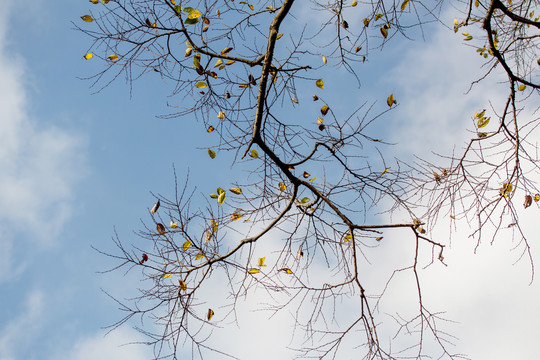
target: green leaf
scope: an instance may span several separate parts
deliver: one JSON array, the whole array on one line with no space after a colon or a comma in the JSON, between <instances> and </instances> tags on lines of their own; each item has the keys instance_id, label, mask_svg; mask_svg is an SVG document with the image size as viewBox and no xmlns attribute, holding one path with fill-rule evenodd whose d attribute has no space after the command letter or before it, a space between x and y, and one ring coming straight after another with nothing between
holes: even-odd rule
<instances>
[{"instance_id":1,"label":"green leaf","mask_svg":"<svg viewBox=\"0 0 540 360\"><path fill-rule=\"evenodd\" d=\"M309 197L305 197L303 198L302 198L300 202L302 203L300 204L305 204L310 202L310 198Z\"/></svg>"},{"instance_id":2,"label":"green leaf","mask_svg":"<svg viewBox=\"0 0 540 360\"><path fill-rule=\"evenodd\" d=\"M185 20L185 24L192 25L197 24L199 22L199 18L189 18Z\"/></svg>"}]
</instances>

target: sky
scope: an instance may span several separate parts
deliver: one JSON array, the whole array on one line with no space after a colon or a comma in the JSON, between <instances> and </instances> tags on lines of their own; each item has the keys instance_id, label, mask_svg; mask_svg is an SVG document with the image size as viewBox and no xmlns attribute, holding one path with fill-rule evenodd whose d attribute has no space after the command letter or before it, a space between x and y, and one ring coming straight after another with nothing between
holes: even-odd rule
<instances>
[{"instance_id":1,"label":"sky","mask_svg":"<svg viewBox=\"0 0 540 360\"><path fill-rule=\"evenodd\" d=\"M102 290L130 294L139 284L135 278L98 274L114 263L95 252L93 246L105 251L114 249L111 239L115 230L126 241L132 239L155 199L151 192L172 195L174 190L173 163L180 178L184 178L189 170L196 183L205 184L204 166L209 166L205 135L192 119L159 119L155 116L167 113L167 85L155 79L144 79L131 90L121 79L98 93L85 78L97 70L99 65L82 59L89 46L88 39L72 27L91 6L88 1L50 2L38 0L30 7L17 2L0 1L0 192L0 354L0 360L97 359L135 360L152 358L151 349L133 343L145 340L133 327L137 322L126 324L106 336L106 327L121 317L116 305ZM537 279L530 285L530 268L527 261L519 261L511 239L499 238L494 244L484 243L474 252L475 242L469 238L466 223L453 233L451 245L446 251L447 267L436 265L422 273L427 301L453 320L450 330L456 337L454 350L476 359L534 359L537 355L535 334L540 333L540 309L537 305L540 289ZM402 44L367 64L362 89L343 101L356 101L369 94L382 96L392 89L400 105L386 128L388 139L398 142L409 139L400 149L404 153L430 155L430 149L451 150L465 141L471 116L486 99L503 99L506 95L493 83L479 86L465 96L469 83L478 74L479 56L450 31L441 27L425 39ZM257 304L250 301L240 312L240 329L216 332L216 342L243 359L254 358L263 359L290 358L287 316L279 316L269 321L264 313L251 311ZM523 225L530 237L533 256L538 259L538 206L523 212ZM443 222L438 230L441 238L448 238L448 225ZM401 249L396 245L380 256L385 260ZM395 303L399 304L400 289L396 287ZM327 87L338 86L329 81Z\"/></svg>"}]
</instances>

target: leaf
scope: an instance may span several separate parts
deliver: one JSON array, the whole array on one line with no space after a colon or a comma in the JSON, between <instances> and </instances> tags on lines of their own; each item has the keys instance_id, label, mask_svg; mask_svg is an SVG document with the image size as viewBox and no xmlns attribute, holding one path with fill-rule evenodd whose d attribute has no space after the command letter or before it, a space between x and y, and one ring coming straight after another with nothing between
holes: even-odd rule
<instances>
[{"instance_id":1,"label":"leaf","mask_svg":"<svg viewBox=\"0 0 540 360\"><path fill-rule=\"evenodd\" d=\"M469 41L473 39L474 38L470 35L469 35L465 37L464 40L465 41Z\"/></svg>"},{"instance_id":2,"label":"leaf","mask_svg":"<svg viewBox=\"0 0 540 360\"><path fill-rule=\"evenodd\" d=\"M280 190L283 191L287 190L286 189L286 187L285 183L281 182L278 184Z\"/></svg>"},{"instance_id":3,"label":"leaf","mask_svg":"<svg viewBox=\"0 0 540 360\"><path fill-rule=\"evenodd\" d=\"M192 241L188 240L184 242L182 247L183 249L183 251L187 251L192 244Z\"/></svg>"},{"instance_id":4,"label":"leaf","mask_svg":"<svg viewBox=\"0 0 540 360\"><path fill-rule=\"evenodd\" d=\"M248 273L253 274L259 273L259 269L253 268L252 268L248 270Z\"/></svg>"},{"instance_id":5,"label":"leaf","mask_svg":"<svg viewBox=\"0 0 540 360\"><path fill-rule=\"evenodd\" d=\"M292 270L291 270L288 268L281 268L283 269L279 269L278 271L282 271L288 273L286 274L291 274L293 273Z\"/></svg>"},{"instance_id":6,"label":"leaf","mask_svg":"<svg viewBox=\"0 0 540 360\"><path fill-rule=\"evenodd\" d=\"M386 168L381 174L381 176L386 174L389 170L391 168Z\"/></svg>"},{"instance_id":7,"label":"leaf","mask_svg":"<svg viewBox=\"0 0 540 360\"><path fill-rule=\"evenodd\" d=\"M217 222L213 219L211 219L210 222L212 232L217 232L218 228Z\"/></svg>"},{"instance_id":8,"label":"leaf","mask_svg":"<svg viewBox=\"0 0 540 360\"><path fill-rule=\"evenodd\" d=\"M201 252L200 252L196 255L195 260L199 260L203 258L204 256L205 258L205 254Z\"/></svg>"},{"instance_id":9,"label":"leaf","mask_svg":"<svg viewBox=\"0 0 540 360\"><path fill-rule=\"evenodd\" d=\"M119 55L113 54L112 54L108 56L108 59L111 61L117 61L119 57L117 56Z\"/></svg>"},{"instance_id":10,"label":"leaf","mask_svg":"<svg viewBox=\"0 0 540 360\"><path fill-rule=\"evenodd\" d=\"M380 28L380 31L383 36L383 38L385 38L386 39L388 35L388 32L386 28L385 27L381 27L383 28Z\"/></svg>"},{"instance_id":11,"label":"leaf","mask_svg":"<svg viewBox=\"0 0 540 360\"><path fill-rule=\"evenodd\" d=\"M81 19L86 22L91 22L95 20L89 15L83 15L85 16L81 16Z\"/></svg>"},{"instance_id":12,"label":"leaf","mask_svg":"<svg viewBox=\"0 0 540 360\"><path fill-rule=\"evenodd\" d=\"M189 47L185 50L185 54L184 57L188 57L192 54L193 50L191 47Z\"/></svg>"},{"instance_id":13,"label":"leaf","mask_svg":"<svg viewBox=\"0 0 540 360\"><path fill-rule=\"evenodd\" d=\"M231 47L227 47L225 48L221 51L221 55L225 55L229 53L229 52L234 49Z\"/></svg>"},{"instance_id":14,"label":"leaf","mask_svg":"<svg viewBox=\"0 0 540 360\"><path fill-rule=\"evenodd\" d=\"M185 291L187 289L187 285L183 280L179 280L179 286L180 290Z\"/></svg>"},{"instance_id":15,"label":"leaf","mask_svg":"<svg viewBox=\"0 0 540 360\"><path fill-rule=\"evenodd\" d=\"M376 21L383 17L383 14L379 14L381 13L377 14L376 15L374 19L376 20L374 21Z\"/></svg>"},{"instance_id":16,"label":"leaf","mask_svg":"<svg viewBox=\"0 0 540 360\"><path fill-rule=\"evenodd\" d=\"M303 252L301 247L300 247L297 253L296 258L297 260L301 260L299 259L303 256Z\"/></svg>"},{"instance_id":17,"label":"leaf","mask_svg":"<svg viewBox=\"0 0 540 360\"><path fill-rule=\"evenodd\" d=\"M362 48L363 47L359 46L355 48L355 53L358 53Z\"/></svg>"},{"instance_id":18,"label":"leaf","mask_svg":"<svg viewBox=\"0 0 540 360\"><path fill-rule=\"evenodd\" d=\"M152 23L147 17L145 21L145 22L147 25L148 26L154 28L156 27L156 23Z\"/></svg>"},{"instance_id":19,"label":"leaf","mask_svg":"<svg viewBox=\"0 0 540 360\"><path fill-rule=\"evenodd\" d=\"M223 119L225 118L225 114L224 112L220 110L218 113L217 118L219 119Z\"/></svg>"},{"instance_id":20,"label":"leaf","mask_svg":"<svg viewBox=\"0 0 540 360\"><path fill-rule=\"evenodd\" d=\"M91 59L93 56L93 54L91 53L86 53L88 54L84 55L84 59L87 60Z\"/></svg>"},{"instance_id":21,"label":"leaf","mask_svg":"<svg viewBox=\"0 0 540 360\"><path fill-rule=\"evenodd\" d=\"M159 209L160 205L160 201L159 198L151 210L151 213L152 215Z\"/></svg>"},{"instance_id":22,"label":"leaf","mask_svg":"<svg viewBox=\"0 0 540 360\"><path fill-rule=\"evenodd\" d=\"M534 197L534 201L536 202L540 201L540 194L536 194Z\"/></svg>"},{"instance_id":23,"label":"leaf","mask_svg":"<svg viewBox=\"0 0 540 360\"><path fill-rule=\"evenodd\" d=\"M324 83L322 79L318 79L316 82L316 86L320 88L320 89L324 89Z\"/></svg>"},{"instance_id":24,"label":"leaf","mask_svg":"<svg viewBox=\"0 0 540 360\"><path fill-rule=\"evenodd\" d=\"M164 274L162 277L164 279L172 277L171 276L171 274Z\"/></svg>"},{"instance_id":25,"label":"leaf","mask_svg":"<svg viewBox=\"0 0 540 360\"><path fill-rule=\"evenodd\" d=\"M475 113L474 118L480 118L484 116L486 110L484 109L482 110L480 110Z\"/></svg>"},{"instance_id":26,"label":"leaf","mask_svg":"<svg viewBox=\"0 0 540 360\"><path fill-rule=\"evenodd\" d=\"M90 0L90 2L94 4L98 4L99 2L99 0Z\"/></svg>"},{"instance_id":27,"label":"leaf","mask_svg":"<svg viewBox=\"0 0 540 360\"><path fill-rule=\"evenodd\" d=\"M486 126L489 122L490 121L490 117L481 117L477 122L477 126L478 128L482 128Z\"/></svg>"},{"instance_id":28,"label":"leaf","mask_svg":"<svg viewBox=\"0 0 540 360\"><path fill-rule=\"evenodd\" d=\"M104 4L108 4L110 0L102 0L100 1Z\"/></svg>"},{"instance_id":29,"label":"leaf","mask_svg":"<svg viewBox=\"0 0 540 360\"><path fill-rule=\"evenodd\" d=\"M265 257L261 257L263 258L259 258L258 261L258 266L260 267L264 267L268 266L264 264L265 260Z\"/></svg>"},{"instance_id":30,"label":"leaf","mask_svg":"<svg viewBox=\"0 0 540 360\"><path fill-rule=\"evenodd\" d=\"M207 130L208 133L210 133L214 131L215 130L213 126L209 126Z\"/></svg>"},{"instance_id":31,"label":"leaf","mask_svg":"<svg viewBox=\"0 0 540 360\"><path fill-rule=\"evenodd\" d=\"M211 309L209 309L207 315L207 320L210 321L214 314L214 311Z\"/></svg>"},{"instance_id":32,"label":"leaf","mask_svg":"<svg viewBox=\"0 0 540 360\"><path fill-rule=\"evenodd\" d=\"M325 105L326 106L323 106L320 110L322 115L324 116L328 113L329 109L329 107Z\"/></svg>"},{"instance_id":33,"label":"leaf","mask_svg":"<svg viewBox=\"0 0 540 360\"><path fill-rule=\"evenodd\" d=\"M218 17L219 19L220 17L220 10L218 9L217 8L216 13Z\"/></svg>"},{"instance_id":34,"label":"leaf","mask_svg":"<svg viewBox=\"0 0 540 360\"><path fill-rule=\"evenodd\" d=\"M309 197L305 197L303 198L302 198L300 202L302 203L300 204L305 204L310 202L310 198Z\"/></svg>"},{"instance_id":35,"label":"leaf","mask_svg":"<svg viewBox=\"0 0 540 360\"><path fill-rule=\"evenodd\" d=\"M252 149L252 150L249 155L251 155L249 156L253 158L257 158L259 157L258 152L254 149Z\"/></svg>"},{"instance_id":36,"label":"leaf","mask_svg":"<svg viewBox=\"0 0 540 360\"><path fill-rule=\"evenodd\" d=\"M236 212L232 214L230 218L232 221L236 221L242 218L242 215L238 212Z\"/></svg>"},{"instance_id":37,"label":"leaf","mask_svg":"<svg viewBox=\"0 0 540 360\"><path fill-rule=\"evenodd\" d=\"M387 99L387 104L390 108L393 104L397 104L397 101L393 98L393 94L390 94Z\"/></svg>"},{"instance_id":38,"label":"leaf","mask_svg":"<svg viewBox=\"0 0 540 360\"><path fill-rule=\"evenodd\" d=\"M228 60L226 64L224 64L228 66L233 64L234 63L236 62L233 60Z\"/></svg>"},{"instance_id":39,"label":"leaf","mask_svg":"<svg viewBox=\"0 0 540 360\"><path fill-rule=\"evenodd\" d=\"M304 178L307 178L311 175L307 172L305 171L304 170L303 175Z\"/></svg>"},{"instance_id":40,"label":"leaf","mask_svg":"<svg viewBox=\"0 0 540 360\"><path fill-rule=\"evenodd\" d=\"M199 19L197 18L187 18L184 22L189 25L194 25L198 23L199 21Z\"/></svg>"},{"instance_id":41,"label":"leaf","mask_svg":"<svg viewBox=\"0 0 540 360\"><path fill-rule=\"evenodd\" d=\"M379 241L380 241L384 238L382 237L378 237L374 240Z\"/></svg>"},{"instance_id":42,"label":"leaf","mask_svg":"<svg viewBox=\"0 0 540 360\"><path fill-rule=\"evenodd\" d=\"M222 205L224 203L226 196L226 192L224 191L220 194L219 195L217 201L219 205Z\"/></svg>"},{"instance_id":43,"label":"leaf","mask_svg":"<svg viewBox=\"0 0 540 360\"><path fill-rule=\"evenodd\" d=\"M170 227L173 228L178 228L178 223L176 222L171 221L170 223Z\"/></svg>"},{"instance_id":44,"label":"leaf","mask_svg":"<svg viewBox=\"0 0 540 360\"><path fill-rule=\"evenodd\" d=\"M526 85L522 84L518 87L519 92L520 91L524 91L526 89Z\"/></svg>"},{"instance_id":45,"label":"leaf","mask_svg":"<svg viewBox=\"0 0 540 360\"><path fill-rule=\"evenodd\" d=\"M147 254L143 253L142 255L142 259L139 262L141 265L147 261L148 261L149 258Z\"/></svg>"},{"instance_id":46,"label":"leaf","mask_svg":"<svg viewBox=\"0 0 540 360\"><path fill-rule=\"evenodd\" d=\"M526 195L525 198L524 207L525 209L529 207L532 203L532 196L528 195Z\"/></svg>"},{"instance_id":47,"label":"leaf","mask_svg":"<svg viewBox=\"0 0 540 360\"><path fill-rule=\"evenodd\" d=\"M369 26L370 20L367 18L366 17L363 21L364 26L367 27Z\"/></svg>"},{"instance_id":48,"label":"leaf","mask_svg":"<svg viewBox=\"0 0 540 360\"><path fill-rule=\"evenodd\" d=\"M344 242L347 242L352 240L352 238L351 234L347 234L344 238Z\"/></svg>"},{"instance_id":49,"label":"leaf","mask_svg":"<svg viewBox=\"0 0 540 360\"><path fill-rule=\"evenodd\" d=\"M234 187L228 190L232 191L231 192L237 195L241 194L242 192L241 188L239 187Z\"/></svg>"},{"instance_id":50,"label":"leaf","mask_svg":"<svg viewBox=\"0 0 540 360\"><path fill-rule=\"evenodd\" d=\"M409 2L409 0L406 0L402 3L401 7L401 11L404 11L406 8Z\"/></svg>"},{"instance_id":51,"label":"leaf","mask_svg":"<svg viewBox=\"0 0 540 360\"><path fill-rule=\"evenodd\" d=\"M195 19L200 17L201 15L201 14L198 10L194 10L190 12L188 16L188 19Z\"/></svg>"},{"instance_id":52,"label":"leaf","mask_svg":"<svg viewBox=\"0 0 540 360\"><path fill-rule=\"evenodd\" d=\"M291 101L297 104L299 103L297 99L295 98L291 98Z\"/></svg>"},{"instance_id":53,"label":"leaf","mask_svg":"<svg viewBox=\"0 0 540 360\"><path fill-rule=\"evenodd\" d=\"M164 235L166 230L163 224L159 223L156 226L156 228L159 234Z\"/></svg>"},{"instance_id":54,"label":"leaf","mask_svg":"<svg viewBox=\"0 0 540 360\"><path fill-rule=\"evenodd\" d=\"M218 197L218 195L213 193L209 195L212 199L217 199Z\"/></svg>"},{"instance_id":55,"label":"leaf","mask_svg":"<svg viewBox=\"0 0 540 360\"><path fill-rule=\"evenodd\" d=\"M219 187L218 187L216 191L218 194L219 195L225 192L225 190Z\"/></svg>"},{"instance_id":56,"label":"leaf","mask_svg":"<svg viewBox=\"0 0 540 360\"><path fill-rule=\"evenodd\" d=\"M197 82L195 86L200 89L208 87L206 86L208 85L204 82Z\"/></svg>"},{"instance_id":57,"label":"leaf","mask_svg":"<svg viewBox=\"0 0 540 360\"><path fill-rule=\"evenodd\" d=\"M317 178L318 177L314 177L308 181L312 182L315 181Z\"/></svg>"},{"instance_id":58,"label":"leaf","mask_svg":"<svg viewBox=\"0 0 540 360\"><path fill-rule=\"evenodd\" d=\"M211 159L214 159L216 156L216 154L213 150L209 149L208 148L208 153Z\"/></svg>"},{"instance_id":59,"label":"leaf","mask_svg":"<svg viewBox=\"0 0 540 360\"><path fill-rule=\"evenodd\" d=\"M276 38L276 40L278 40L284 35L282 34L278 34Z\"/></svg>"},{"instance_id":60,"label":"leaf","mask_svg":"<svg viewBox=\"0 0 540 360\"><path fill-rule=\"evenodd\" d=\"M353 7L357 6L358 3L357 0L353 0L351 4L351 7Z\"/></svg>"}]
</instances>

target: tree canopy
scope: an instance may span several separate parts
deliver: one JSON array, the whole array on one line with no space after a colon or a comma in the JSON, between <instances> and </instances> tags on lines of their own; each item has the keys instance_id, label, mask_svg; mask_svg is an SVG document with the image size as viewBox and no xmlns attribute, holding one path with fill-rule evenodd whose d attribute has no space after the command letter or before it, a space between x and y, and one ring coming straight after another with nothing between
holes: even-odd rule
<instances>
[{"instance_id":1,"label":"tree canopy","mask_svg":"<svg viewBox=\"0 0 540 360\"><path fill-rule=\"evenodd\" d=\"M339 358L340 351L354 349L358 356L370 359L425 358L462 358L451 345L452 335L440 329L446 319L423 304L420 271L444 263L448 239L433 237L432 229L444 219L471 227L471 235L479 245L484 238L494 239L508 223L518 241L516 246L535 273L529 243L520 223L518 207L526 209L540 200L538 154L534 133L540 123L537 115L540 84L540 24L535 0L424 1L420 0L328 1L270 1L90 0L95 5L74 24L93 40L85 60L103 62L103 70L93 76L93 86L102 89L121 77L131 84L144 76L158 76L172 86L171 112L164 117L196 119L209 135L208 157L245 172L243 178L233 177L210 194L193 189L188 180L178 182L174 198L158 196L139 234L145 245L126 244L117 235L114 240L120 252L109 255L119 263L113 270L134 271L148 284L134 300L119 300L127 314L116 326L138 316L151 319L157 327L142 327L158 358L177 358L181 348L191 347L193 358L236 355L222 352L213 342L212 331L217 326L231 326L241 299L262 292L269 298L266 311L292 313L291 335L308 339L296 348L299 358ZM388 158L388 147L398 151L401 144L390 144L385 138L384 123L401 103L391 91L382 99L366 98L359 102L337 100L354 93L367 80L361 65L409 38L424 38L433 26L446 28L485 60L471 87L493 76L507 84L506 102L479 104L469 121L470 136L450 154L437 154L435 162L430 158ZM385 266L370 250L384 244L386 231L399 232L409 251L387 277L376 277L367 270ZM408 314L395 314L386 306L387 289L402 272L410 276L407 290L415 301ZM345 72L351 81L330 93L324 86ZM392 342L379 335L392 313ZM452 10L456 17L452 24L443 23L441 13ZM407 221L393 221L397 214L406 214Z\"/></svg>"}]
</instances>

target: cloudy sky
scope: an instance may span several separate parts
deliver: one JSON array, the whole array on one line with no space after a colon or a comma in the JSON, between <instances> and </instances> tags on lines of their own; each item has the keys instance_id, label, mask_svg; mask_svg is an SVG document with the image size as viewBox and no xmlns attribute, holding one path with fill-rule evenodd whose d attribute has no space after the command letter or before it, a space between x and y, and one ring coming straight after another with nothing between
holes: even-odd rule
<instances>
[{"instance_id":1,"label":"cloudy sky","mask_svg":"<svg viewBox=\"0 0 540 360\"><path fill-rule=\"evenodd\" d=\"M91 246L109 251L114 228L128 242L155 199L150 192L172 195L173 189L172 164L181 178L185 176L191 164L208 160L204 150L205 141L199 127L187 128L185 119L158 119L154 116L167 112L167 90L156 80L135 84L132 94L122 80L97 93L84 78L98 70L100 65L82 59L89 46L88 38L73 29L72 21L79 21L91 5L88 1L48 2L38 0L30 6L17 2L0 1L0 170L0 326L0 360L61 359L85 360L96 359L136 360L150 358L152 351L137 345L125 345L145 339L128 324L105 337L104 327L121 318L117 306L101 289L128 292L139 284L96 273L111 265L110 261L97 254ZM467 354L473 359L533 359L537 357L536 334L540 333L539 285L536 280L530 285L530 267L526 260L514 264L519 254L510 250L515 246L511 238L499 240L492 245L484 242L474 254L475 242L468 238L467 224L457 230L445 257L449 267L435 266L423 274L425 297L455 323L449 328L457 338L455 352ZM401 103L388 128L388 138L394 142L409 138L402 151L429 156L429 149L452 150L455 144L462 146L471 115L488 99L502 99L506 96L493 84L475 88L468 96L464 95L480 64L474 49L468 48L450 30L440 27L423 41L407 42L366 64L366 74L381 73L377 81L365 82L358 95L351 95L351 102L366 94L385 94L391 88ZM268 323L264 314L249 312L250 303L240 313L240 330L233 335L219 331L217 342L244 359L256 357L260 359L288 358L287 317L278 317ZM540 254L537 243L540 227L537 207L532 207L522 220L537 259ZM437 235L448 239L448 229L443 223Z\"/></svg>"}]
</instances>

